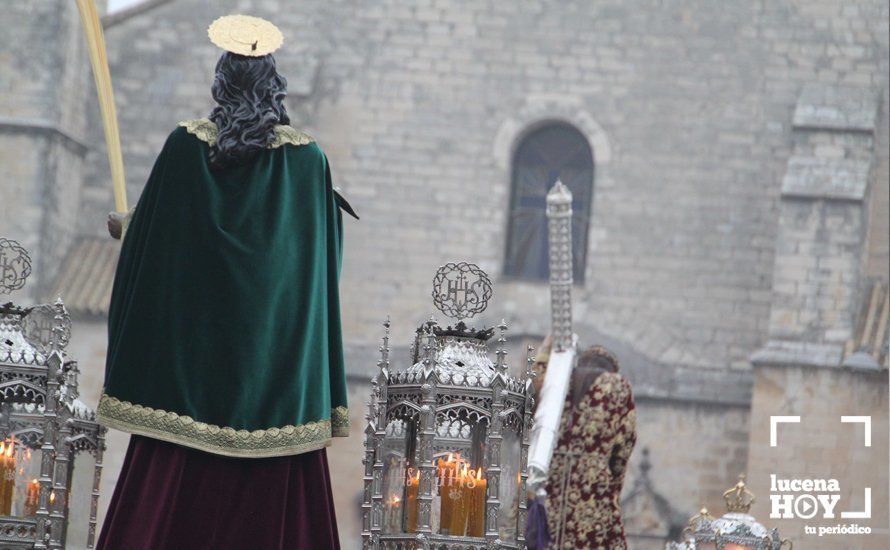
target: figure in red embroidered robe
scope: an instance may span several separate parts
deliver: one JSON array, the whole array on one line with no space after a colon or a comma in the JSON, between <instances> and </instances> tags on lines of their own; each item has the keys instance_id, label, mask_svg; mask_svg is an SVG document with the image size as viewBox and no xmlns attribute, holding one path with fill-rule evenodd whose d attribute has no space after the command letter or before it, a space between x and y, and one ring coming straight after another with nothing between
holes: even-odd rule
<instances>
[{"instance_id":1,"label":"figure in red embroidered robe","mask_svg":"<svg viewBox=\"0 0 890 550\"><path fill-rule=\"evenodd\" d=\"M581 353L573 374L561 421L560 436L552 459L547 488L548 525L554 549L601 549L614 550L627 548L621 516L620 498L626 467L635 442L636 413L630 384L618 371L618 360L602 347L593 347Z\"/></svg>"}]
</instances>

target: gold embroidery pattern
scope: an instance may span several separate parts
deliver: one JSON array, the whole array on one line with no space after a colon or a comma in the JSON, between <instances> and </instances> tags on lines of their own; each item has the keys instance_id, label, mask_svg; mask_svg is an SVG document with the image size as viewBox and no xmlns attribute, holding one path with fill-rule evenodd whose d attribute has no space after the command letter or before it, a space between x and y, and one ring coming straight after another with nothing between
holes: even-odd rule
<instances>
[{"instance_id":1,"label":"gold embroidery pattern","mask_svg":"<svg viewBox=\"0 0 890 550\"><path fill-rule=\"evenodd\" d=\"M199 422L190 417L167 411L150 408L117 399L108 395L102 395L97 411L98 421L106 426L123 431L162 440L221 455L235 457L268 457L292 455L319 449L330 444L332 420L324 419L295 426L291 425L251 431L241 430ZM346 407L338 407L332 411L332 417L340 430L344 429L342 419L346 419L348 433L348 412Z\"/></svg>"},{"instance_id":2,"label":"gold embroidery pattern","mask_svg":"<svg viewBox=\"0 0 890 550\"><path fill-rule=\"evenodd\" d=\"M178 123L178 126L185 128L187 132L195 136L209 145L214 145L217 137L217 128L215 124L207 118L201 119L187 120Z\"/></svg>"},{"instance_id":3,"label":"gold embroidery pattern","mask_svg":"<svg viewBox=\"0 0 890 550\"><path fill-rule=\"evenodd\" d=\"M297 146L306 145L315 141L312 136L304 132L289 126L280 125L275 127L275 137L269 147L274 148L280 147L285 144L291 144Z\"/></svg>"},{"instance_id":4,"label":"gold embroidery pattern","mask_svg":"<svg viewBox=\"0 0 890 550\"><path fill-rule=\"evenodd\" d=\"M279 125L275 127L275 135L268 148L277 148L287 144L298 146L306 145L316 140L309 134L286 125ZM180 122L178 126L185 128L187 132L195 136L209 145L215 144L218 134L218 130L215 124L207 118L201 119L188 120Z\"/></svg>"},{"instance_id":5,"label":"gold embroidery pattern","mask_svg":"<svg viewBox=\"0 0 890 550\"><path fill-rule=\"evenodd\" d=\"M333 437L349 437L349 422L348 409L342 405L332 410L331 417Z\"/></svg>"}]
</instances>

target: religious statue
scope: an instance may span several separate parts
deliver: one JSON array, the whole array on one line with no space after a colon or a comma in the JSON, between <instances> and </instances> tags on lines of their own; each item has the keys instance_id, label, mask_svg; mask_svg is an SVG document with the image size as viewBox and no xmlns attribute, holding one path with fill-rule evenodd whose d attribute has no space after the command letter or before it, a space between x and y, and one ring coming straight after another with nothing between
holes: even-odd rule
<instances>
[{"instance_id":1,"label":"religious statue","mask_svg":"<svg viewBox=\"0 0 890 550\"><path fill-rule=\"evenodd\" d=\"M342 211L358 217L333 186L328 160L311 135L290 126L285 106L286 81L277 71L272 53L282 45L283 35L272 23L255 17L229 16L216 20L207 31L212 42L225 51L219 59L211 92L216 104L208 118L181 122L167 139L135 209L123 219L112 216L108 228L123 239L109 312L109 342L104 389L97 416L104 425L134 434L97 546L110 550L229 548L286 549L339 547L325 448L333 437L348 436L347 400L338 287L343 235Z\"/></svg>"},{"instance_id":2,"label":"religious statue","mask_svg":"<svg viewBox=\"0 0 890 550\"><path fill-rule=\"evenodd\" d=\"M636 440L636 414L630 383L618 372L618 359L599 345L581 352L573 370L561 417L558 440L551 461L546 492L548 527L552 549L602 549L613 550L627 548L621 517L620 496L627 464ZM546 377L546 364L550 351L546 341L536 358L536 366Z\"/></svg>"}]
</instances>

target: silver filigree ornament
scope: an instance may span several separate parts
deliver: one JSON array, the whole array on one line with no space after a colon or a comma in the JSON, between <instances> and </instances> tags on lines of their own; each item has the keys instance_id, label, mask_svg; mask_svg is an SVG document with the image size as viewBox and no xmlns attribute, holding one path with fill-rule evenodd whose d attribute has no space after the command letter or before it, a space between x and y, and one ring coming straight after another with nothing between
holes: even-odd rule
<instances>
[{"instance_id":1,"label":"silver filigree ornament","mask_svg":"<svg viewBox=\"0 0 890 550\"><path fill-rule=\"evenodd\" d=\"M27 279L31 272L31 260L27 251L18 242L0 237L0 294L8 294L23 287Z\"/></svg>"},{"instance_id":2,"label":"silver filigree ornament","mask_svg":"<svg viewBox=\"0 0 890 550\"><path fill-rule=\"evenodd\" d=\"M475 264L464 262L452 262L444 265L438 269L433 280L433 288L432 297L437 308L445 315L458 320L470 318L482 312L486 309L492 294L492 284L487 274Z\"/></svg>"},{"instance_id":3,"label":"silver filigree ornament","mask_svg":"<svg viewBox=\"0 0 890 550\"><path fill-rule=\"evenodd\" d=\"M55 344L59 349L65 349L70 342L72 321L63 304L59 301L54 304L42 304L34 307L22 318L22 333L26 340L34 347L44 353L49 353Z\"/></svg>"}]
</instances>

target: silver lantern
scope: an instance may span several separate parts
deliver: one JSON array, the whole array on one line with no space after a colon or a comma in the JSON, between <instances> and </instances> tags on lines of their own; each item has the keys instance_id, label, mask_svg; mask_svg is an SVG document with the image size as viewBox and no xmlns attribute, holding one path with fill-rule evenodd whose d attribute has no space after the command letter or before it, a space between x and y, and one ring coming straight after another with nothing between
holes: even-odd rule
<instances>
[{"instance_id":1,"label":"silver lantern","mask_svg":"<svg viewBox=\"0 0 890 550\"><path fill-rule=\"evenodd\" d=\"M71 320L62 302L58 302L23 308L10 303L0 305L0 475L0 546L4 549L60 549L65 547L68 529L69 507L75 456L83 452L95 458L86 546L91 549L94 543L105 430L96 422L94 413L78 397L78 363L67 358L66 349L70 339ZM0 238L0 295L22 288L30 271L30 260L26 251L13 241ZM30 465L35 472L21 480Z\"/></svg>"},{"instance_id":2,"label":"silver lantern","mask_svg":"<svg viewBox=\"0 0 890 550\"><path fill-rule=\"evenodd\" d=\"M451 263L439 269L434 280L433 300L440 311L457 321L453 326L442 326L432 318L418 327L411 352L411 364L400 370L390 366L389 324L386 320L378 374L374 377L365 438L363 514L363 546L367 549L441 549L524 548L526 466L533 397L530 350L527 354L524 379L509 376L505 350L507 325L503 322L496 328L473 329L463 321L485 310L493 289L486 273L471 263ZM497 332L497 348L492 358L487 345Z\"/></svg>"}]
</instances>

